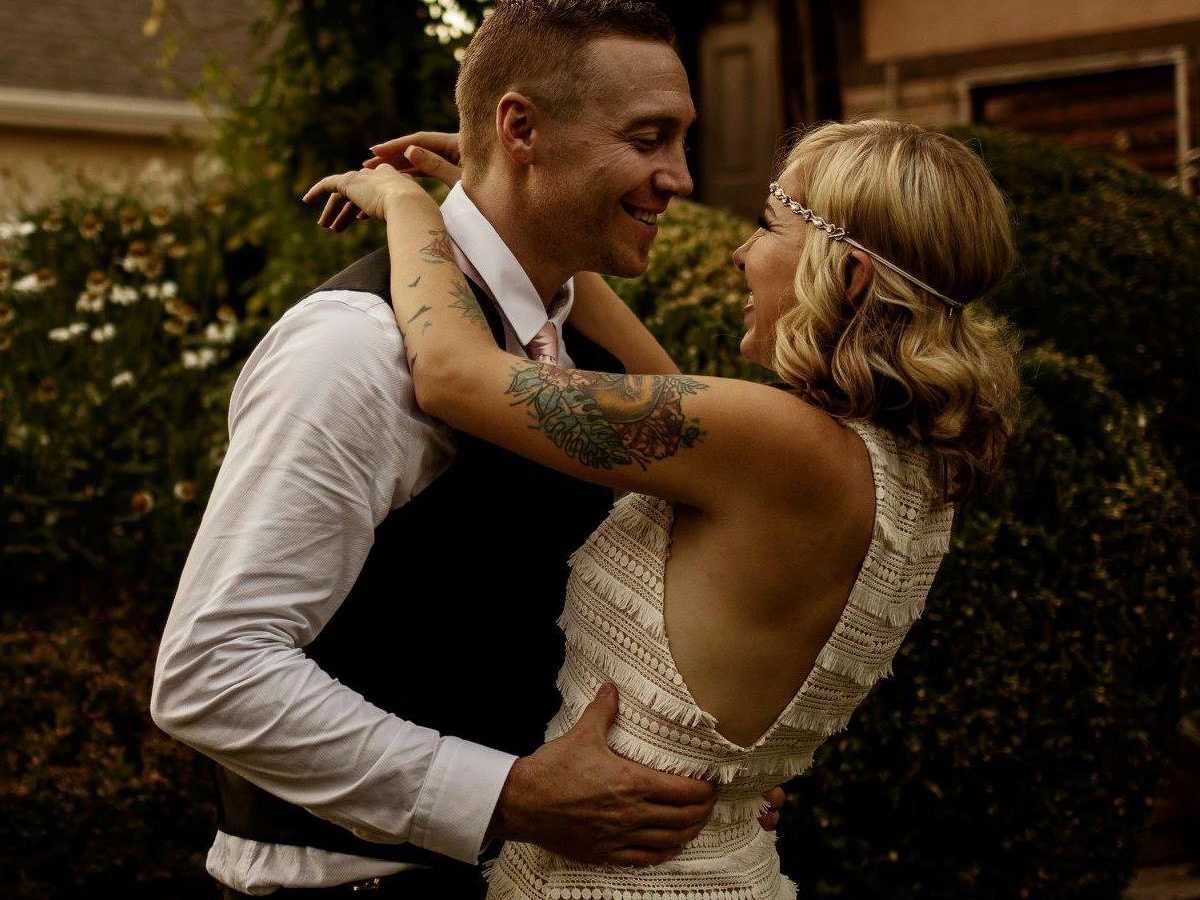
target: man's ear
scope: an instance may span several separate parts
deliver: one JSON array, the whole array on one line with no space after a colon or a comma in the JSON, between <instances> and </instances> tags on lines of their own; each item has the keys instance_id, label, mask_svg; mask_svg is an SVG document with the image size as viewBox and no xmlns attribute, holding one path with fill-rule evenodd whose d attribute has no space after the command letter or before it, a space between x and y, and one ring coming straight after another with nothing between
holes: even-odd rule
<instances>
[{"instance_id":1,"label":"man's ear","mask_svg":"<svg viewBox=\"0 0 1200 900\"><path fill-rule=\"evenodd\" d=\"M874 264L872 259L865 253L857 249L852 249L847 264L847 299L853 304L858 303L866 289L874 279Z\"/></svg>"},{"instance_id":2,"label":"man's ear","mask_svg":"<svg viewBox=\"0 0 1200 900\"><path fill-rule=\"evenodd\" d=\"M515 163L522 165L530 165L533 161L539 112L535 103L525 95L515 92L508 92L498 102L496 112L496 129L499 145L505 154Z\"/></svg>"}]
</instances>

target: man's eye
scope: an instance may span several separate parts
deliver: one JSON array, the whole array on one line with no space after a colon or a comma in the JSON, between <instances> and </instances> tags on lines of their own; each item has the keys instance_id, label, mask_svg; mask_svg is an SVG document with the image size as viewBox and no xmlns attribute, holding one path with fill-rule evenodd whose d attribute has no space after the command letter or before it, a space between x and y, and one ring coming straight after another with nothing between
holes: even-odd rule
<instances>
[{"instance_id":1,"label":"man's eye","mask_svg":"<svg viewBox=\"0 0 1200 900\"><path fill-rule=\"evenodd\" d=\"M662 142L661 136L655 136L650 135L646 136L641 136L633 138L633 142L641 148L649 149L658 147Z\"/></svg>"}]
</instances>

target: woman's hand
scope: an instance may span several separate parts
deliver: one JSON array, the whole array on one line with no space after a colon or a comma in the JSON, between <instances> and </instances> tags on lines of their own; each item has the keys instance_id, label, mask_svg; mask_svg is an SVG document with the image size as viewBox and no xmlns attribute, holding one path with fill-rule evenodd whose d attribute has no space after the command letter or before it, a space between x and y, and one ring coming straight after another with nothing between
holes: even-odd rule
<instances>
[{"instance_id":1,"label":"woman's hand","mask_svg":"<svg viewBox=\"0 0 1200 900\"><path fill-rule=\"evenodd\" d=\"M311 205L327 193L328 199L317 223L335 232L344 230L360 212L372 218L386 219L389 209L398 205L427 204L437 211L436 202L409 176L401 173L388 163L380 163L376 167L327 176L312 186L303 196L302 201Z\"/></svg>"},{"instance_id":2,"label":"woman's hand","mask_svg":"<svg viewBox=\"0 0 1200 900\"><path fill-rule=\"evenodd\" d=\"M384 163L391 164L404 174L434 178L451 188L461 179L461 159L459 135L455 133L431 132L417 132L374 145L370 149L374 155L363 163L365 168L374 168Z\"/></svg>"}]
</instances>

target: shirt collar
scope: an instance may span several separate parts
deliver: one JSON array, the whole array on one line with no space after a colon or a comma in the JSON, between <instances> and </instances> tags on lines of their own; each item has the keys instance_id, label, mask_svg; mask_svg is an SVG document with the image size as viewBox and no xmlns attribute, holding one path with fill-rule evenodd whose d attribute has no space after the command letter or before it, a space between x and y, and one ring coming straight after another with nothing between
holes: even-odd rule
<instances>
[{"instance_id":1,"label":"shirt collar","mask_svg":"<svg viewBox=\"0 0 1200 900\"><path fill-rule=\"evenodd\" d=\"M569 314L574 300L574 278L569 279L560 289L550 317L527 273L491 224L468 196L460 183L450 191L441 208L448 234L477 273L484 287L492 295L508 320L522 346L526 346L548 321L553 321L559 331Z\"/></svg>"}]
</instances>

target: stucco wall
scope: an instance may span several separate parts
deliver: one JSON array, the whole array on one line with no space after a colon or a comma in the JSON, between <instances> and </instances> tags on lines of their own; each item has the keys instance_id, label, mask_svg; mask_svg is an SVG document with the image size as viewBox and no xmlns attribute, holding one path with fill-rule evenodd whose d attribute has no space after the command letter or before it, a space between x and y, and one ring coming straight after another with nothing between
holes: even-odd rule
<instances>
[{"instance_id":1,"label":"stucco wall","mask_svg":"<svg viewBox=\"0 0 1200 900\"><path fill-rule=\"evenodd\" d=\"M156 188L138 177L157 159L168 168L187 169L191 167L195 154L193 150L157 139L12 129L4 129L0 134L0 217L8 218L19 209L34 207L62 193L78 192L79 176L110 186L148 192L153 196Z\"/></svg>"},{"instance_id":2,"label":"stucco wall","mask_svg":"<svg viewBox=\"0 0 1200 900\"><path fill-rule=\"evenodd\" d=\"M863 50L868 61L881 62L972 50L1144 28L1200 19L1199 0L1086 0L1006 0L1002 3L964 3L959 0L863 0Z\"/></svg>"}]
</instances>

